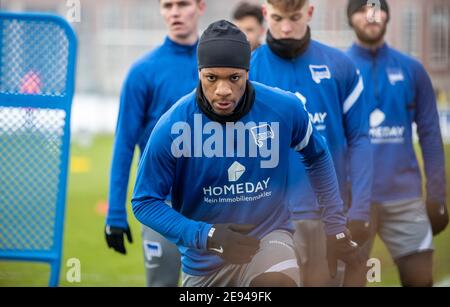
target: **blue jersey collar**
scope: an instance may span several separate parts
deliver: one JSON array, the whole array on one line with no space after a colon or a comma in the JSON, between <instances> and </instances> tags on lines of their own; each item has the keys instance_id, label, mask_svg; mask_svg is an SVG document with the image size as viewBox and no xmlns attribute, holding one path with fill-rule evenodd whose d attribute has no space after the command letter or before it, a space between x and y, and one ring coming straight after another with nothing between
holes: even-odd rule
<instances>
[{"instance_id":1,"label":"blue jersey collar","mask_svg":"<svg viewBox=\"0 0 450 307\"><path fill-rule=\"evenodd\" d=\"M198 39L197 42L195 44L191 45L184 45L177 43L172 40L171 40L167 35L164 42L164 46L169 48L174 51L178 53L190 53L195 52L197 51Z\"/></svg>"},{"instance_id":2,"label":"blue jersey collar","mask_svg":"<svg viewBox=\"0 0 450 307\"><path fill-rule=\"evenodd\" d=\"M352 52L360 56L371 59L374 58L378 58L383 57L388 54L389 48L389 46L385 43L380 47L374 51L371 50L367 48L365 48L355 43L354 43L351 48L351 52Z\"/></svg>"}]
</instances>

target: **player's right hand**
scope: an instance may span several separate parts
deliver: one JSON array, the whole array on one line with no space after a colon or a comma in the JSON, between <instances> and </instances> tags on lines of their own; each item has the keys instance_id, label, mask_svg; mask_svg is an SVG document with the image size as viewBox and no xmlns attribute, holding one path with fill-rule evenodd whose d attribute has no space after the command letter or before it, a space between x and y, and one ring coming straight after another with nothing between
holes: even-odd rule
<instances>
[{"instance_id":1,"label":"player's right hand","mask_svg":"<svg viewBox=\"0 0 450 307\"><path fill-rule=\"evenodd\" d=\"M435 236L445 230L449 223L449 219L448 210L445 202L441 203L427 200L426 204L427 214L429 218L432 227L433 235Z\"/></svg>"},{"instance_id":2,"label":"player's right hand","mask_svg":"<svg viewBox=\"0 0 450 307\"><path fill-rule=\"evenodd\" d=\"M133 241L130 228L128 227L125 229L123 228L106 225L105 230L105 236L107 244L109 248L113 248L116 251L121 254L126 255L126 250L124 242L124 235L126 235L129 243L133 243Z\"/></svg>"},{"instance_id":3,"label":"player's right hand","mask_svg":"<svg viewBox=\"0 0 450 307\"><path fill-rule=\"evenodd\" d=\"M254 237L246 235L249 232L256 226L252 225L227 224L214 224L208 235L208 239L207 246L209 251L221 257L226 262L230 264L242 264L249 263L258 250L260 244L260 240Z\"/></svg>"},{"instance_id":4,"label":"player's right hand","mask_svg":"<svg viewBox=\"0 0 450 307\"><path fill-rule=\"evenodd\" d=\"M363 258L361 254L357 243L355 243L352 239L350 231L347 229L343 232L335 235L331 235L327 236L327 256L328 264L330 275L333 279L337 273L337 265L338 259L342 261L349 266L360 266L363 262Z\"/></svg>"}]
</instances>

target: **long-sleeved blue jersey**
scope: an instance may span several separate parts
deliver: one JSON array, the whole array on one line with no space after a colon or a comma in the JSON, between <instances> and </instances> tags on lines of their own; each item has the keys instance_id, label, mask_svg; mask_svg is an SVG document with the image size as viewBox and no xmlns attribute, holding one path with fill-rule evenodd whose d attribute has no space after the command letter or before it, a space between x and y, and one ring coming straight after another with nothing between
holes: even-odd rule
<instances>
[{"instance_id":1,"label":"long-sleeved blue jersey","mask_svg":"<svg viewBox=\"0 0 450 307\"><path fill-rule=\"evenodd\" d=\"M368 135L368 116L362 96L364 86L355 66L345 54L338 50L312 40L304 53L292 60L284 59L275 54L268 45L264 45L255 51L252 56L250 79L275 87L295 93L306 106L312 121L317 129L325 138L333 158L342 197L346 206L350 206L350 190L352 195L351 206L347 216L352 220L369 220L370 195L372 174L371 151ZM289 169L289 202L294 215L294 219L317 219L320 215L316 197L312 190L304 169L302 165L296 163L295 154L291 151L291 165Z\"/></svg>"},{"instance_id":2,"label":"long-sleeved blue jersey","mask_svg":"<svg viewBox=\"0 0 450 307\"><path fill-rule=\"evenodd\" d=\"M152 228L180 247L184 272L191 275L207 275L218 269L224 264L221 258L207 251L207 235L213 224L227 223L252 224L256 226L249 235L260 238L277 229L292 231L291 216L286 197L287 172L289 165L288 157L291 148L297 149L297 163L305 163L313 186L318 194L323 211L323 219L327 234L336 234L344 230L346 221L332 161L325 142L313 127L306 111L293 94L270 88L258 83L252 83L255 90L255 99L251 110L237 122L223 125L212 121L203 113L196 102L196 91L184 97L163 116L152 133L140 163L132 203L134 214L140 222ZM172 208L163 202L170 192L172 196Z\"/></svg>"},{"instance_id":3,"label":"long-sleeved blue jersey","mask_svg":"<svg viewBox=\"0 0 450 307\"><path fill-rule=\"evenodd\" d=\"M126 200L130 169L136 144L142 153L144 151L147 141L159 118L175 103L182 97L192 91L198 83L198 73L196 52L197 44L191 46L179 45L166 37L164 44L154 50L135 63L128 74L122 90L120 108L116 131L110 179L109 200L109 208L106 223L111 226L127 228Z\"/></svg>"},{"instance_id":4,"label":"long-sleeved blue jersey","mask_svg":"<svg viewBox=\"0 0 450 307\"><path fill-rule=\"evenodd\" d=\"M418 61L395 50L385 45L373 52L355 44L349 49L348 54L360 70L366 83L364 94L370 111L370 136L374 154L374 181L372 195L373 202L380 203L418 198L422 197L421 175L413 145L413 136L412 123L416 123L425 166L427 197L442 204L445 200L445 172L443 147L435 96L430 79L422 65Z\"/></svg>"}]
</instances>

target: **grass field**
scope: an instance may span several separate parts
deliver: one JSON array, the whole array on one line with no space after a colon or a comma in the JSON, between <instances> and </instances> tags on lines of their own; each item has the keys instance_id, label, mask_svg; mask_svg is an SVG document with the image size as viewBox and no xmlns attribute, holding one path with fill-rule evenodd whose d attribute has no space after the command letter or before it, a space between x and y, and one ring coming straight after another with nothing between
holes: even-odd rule
<instances>
[{"instance_id":1,"label":"grass field","mask_svg":"<svg viewBox=\"0 0 450 307\"><path fill-rule=\"evenodd\" d=\"M112 136L97 136L90 146L81 146L76 144L72 145L72 169L69 179L68 197L64 238L64 248L60 282L61 286L145 286L145 281L141 248L140 231L140 226L129 210L129 219L132 229L135 243L127 246L128 256L122 256L106 248L103 231L107 197L109 170L111 157L112 141ZM44 264L38 264L7 262L0 262L0 286L47 286L49 267ZM450 286L450 228L435 240L436 249L434 271L436 284ZM398 286L399 282L395 267L382 243L377 241L372 256L380 259L382 263L382 283L373 286ZM66 281L67 261L71 258L78 258L81 262L81 283L70 283ZM450 174L450 146L446 146L447 168L447 174ZM134 182L134 172L131 181ZM448 186L448 195L450 195L450 189Z\"/></svg>"}]
</instances>

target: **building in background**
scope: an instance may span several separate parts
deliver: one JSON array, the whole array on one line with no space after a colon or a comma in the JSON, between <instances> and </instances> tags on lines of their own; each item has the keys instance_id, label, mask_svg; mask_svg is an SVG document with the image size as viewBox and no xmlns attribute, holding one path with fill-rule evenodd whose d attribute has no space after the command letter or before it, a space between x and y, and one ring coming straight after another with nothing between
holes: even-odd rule
<instances>
[{"instance_id":1,"label":"building in background","mask_svg":"<svg viewBox=\"0 0 450 307\"><path fill-rule=\"evenodd\" d=\"M52 12L67 18L74 5L80 2L80 22L72 22L79 40L77 74L77 90L73 107L72 131L77 135L105 132L110 133L114 131L117 115L120 90L129 68L134 61L162 42L166 32L159 10L159 1L154 0L0 0L0 10L27 12ZM391 19L387 35L388 44L420 60L424 65L432 78L441 111L441 123L444 137L450 142L450 0L390 0L391 12ZM354 33L349 27L346 12L347 0L309 0L316 8L312 22L313 38L341 49L347 49L354 40ZM206 0L208 6L206 15L201 19L200 30L205 29L210 23L219 19L230 19L233 9L241 0ZM262 4L265 0L249 0Z\"/></svg>"},{"instance_id":2,"label":"building in background","mask_svg":"<svg viewBox=\"0 0 450 307\"><path fill-rule=\"evenodd\" d=\"M161 42L165 32L163 21L159 14L158 0L78 0L1 0L1 9L16 11L42 11L53 12L65 16L73 3L80 2L81 21L73 23L79 38L79 46L77 90L83 93L93 93L110 96L117 96L127 70L134 60ZM441 103L450 100L450 0L396 0L389 2L392 13L387 38L391 45L419 59L431 75ZM348 0L310 0L316 7L312 25L314 38L342 49L348 48L353 39L353 31L349 28L345 7ZM201 30L217 19L225 18L229 19L232 9L240 0L206 0L208 6L207 13L201 21ZM262 4L264 0L253 0Z\"/></svg>"},{"instance_id":3,"label":"building in background","mask_svg":"<svg viewBox=\"0 0 450 307\"><path fill-rule=\"evenodd\" d=\"M416 58L422 62L433 80L440 106L450 108L450 0L390 0L389 4L391 9L391 19L388 30L387 37L388 43L394 47ZM318 39L340 48L347 48L353 39L353 34L348 25L345 7L348 0L311 0L317 6L313 23Z\"/></svg>"},{"instance_id":4,"label":"building in background","mask_svg":"<svg viewBox=\"0 0 450 307\"><path fill-rule=\"evenodd\" d=\"M76 1L80 3L80 22L71 23L78 35L79 47L77 73L77 92L85 94L97 94L109 96L118 96L127 71L134 61L163 41L166 31L162 18L159 13L159 2L155 0L64 0L0 0L0 9L11 11L28 11L51 12L66 17L70 9ZM209 23L221 18L229 19L233 6L237 4L240 0L206 0L208 5L207 15L201 19L201 29L205 29Z\"/></svg>"}]
</instances>

